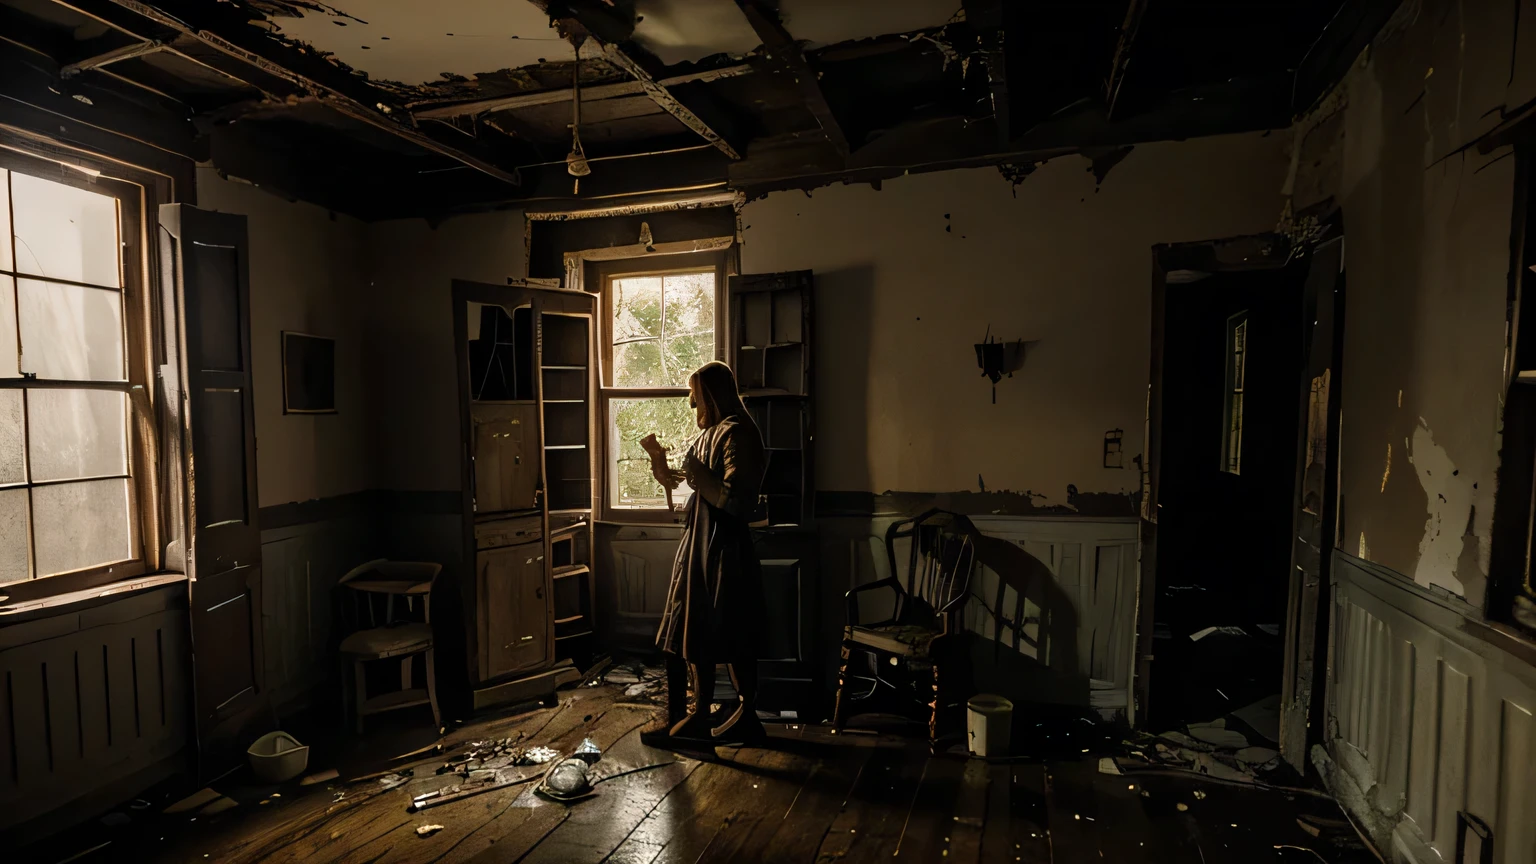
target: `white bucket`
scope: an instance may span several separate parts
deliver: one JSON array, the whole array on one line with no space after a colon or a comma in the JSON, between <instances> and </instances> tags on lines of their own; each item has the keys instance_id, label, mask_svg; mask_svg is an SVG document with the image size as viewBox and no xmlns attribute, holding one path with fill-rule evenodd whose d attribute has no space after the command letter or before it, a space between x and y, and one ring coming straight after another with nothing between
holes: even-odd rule
<instances>
[{"instance_id":1,"label":"white bucket","mask_svg":"<svg viewBox=\"0 0 1536 864\"><path fill-rule=\"evenodd\" d=\"M968 749L971 754L985 758L1007 756L1009 748L1013 705L1010 700L997 695L981 694L970 699L968 703Z\"/></svg>"},{"instance_id":2,"label":"white bucket","mask_svg":"<svg viewBox=\"0 0 1536 864\"><path fill-rule=\"evenodd\" d=\"M248 750L249 763L256 777L265 783L284 783L302 774L307 767L309 747L301 744L288 733L277 731L261 736Z\"/></svg>"}]
</instances>

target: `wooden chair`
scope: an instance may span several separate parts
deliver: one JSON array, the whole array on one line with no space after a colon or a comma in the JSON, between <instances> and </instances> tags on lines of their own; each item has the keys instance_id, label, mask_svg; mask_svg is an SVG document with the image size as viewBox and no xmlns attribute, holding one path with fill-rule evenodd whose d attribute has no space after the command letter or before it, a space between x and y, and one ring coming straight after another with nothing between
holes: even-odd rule
<instances>
[{"instance_id":1,"label":"wooden chair","mask_svg":"<svg viewBox=\"0 0 1536 864\"><path fill-rule=\"evenodd\" d=\"M872 698L884 688L899 690L885 677L887 666L905 668L911 683L910 700L902 700L903 708L921 707L931 742L940 739L940 716L953 690L963 686L966 677L948 666L948 639L961 631L960 617L969 594L971 574L975 568L975 527L965 516L932 509L919 516L893 524L886 532L885 547L890 569L888 577L857 587L846 594L847 612L833 726L841 732L849 716L850 703ZM860 611L860 599L872 599L877 592L889 592L891 615L881 620L863 620ZM873 658L872 675L849 675L849 661L855 653ZM860 697L847 692L850 678L870 682L869 692ZM908 542L905 572L898 568L898 546L903 540Z\"/></svg>"},{"instance_id":2,"label":"wooden chair","mask_svg":"<svg viewBox=\"0 0 1536 864\"><path fill-rule=\"evenodd\" d=\"M362 594L371 627L353 633L342 641L340 648L344 678L351 677L352 706L357 733L362 734L365 716L426 704L431 706L435 727L442 727L435 687L435 657L433 631L430 616L430 591L442 568L440 564L421 562L396 562L378 559L358 566L342 577L339 584ZM400 664L400 690L369 697L367 690L366 663L397 658ZM397 598L402 598L409 612L419 598L422 621L395 618ZM413 688L412 662L417 655L424 655L425 688ZM373 595L384 595L385 610L382 625L378 619Z\"/></svg>"}]
</instances>

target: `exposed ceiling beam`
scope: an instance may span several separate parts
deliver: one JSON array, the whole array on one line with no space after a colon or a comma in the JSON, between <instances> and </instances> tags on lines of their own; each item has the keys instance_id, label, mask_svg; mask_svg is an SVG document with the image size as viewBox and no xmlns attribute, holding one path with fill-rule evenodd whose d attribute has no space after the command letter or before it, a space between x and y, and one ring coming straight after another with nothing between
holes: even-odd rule
<instances>
[{"instance_id":1,"label":"exposed ceiling beam","mask_svg":"<svg viewBox=\"0 0 1536 864\"><path fill-rule=\"evenodd\" d=\"M412 115L418 119L443 119L566 102L572 99L571 89L555 89L466 102L436 105L412 111ZM656 84L665 88L689 83L713 81L751 73L753 67L747 63L722 68L676 76L658 80ZM647 92L639 80L582 88L581 98L585 102L640 94Z\"/></svg>"},{"instance_id":2,"label":"exposed ceiling beam","mask_svg":"<svg viewBox=\"0 0 1536 864\"><path fill-rule=\"evenodd\" d=\"M313 55L300 52L238 18L243 14L227 5L160 1L155 6L134 0L54 0L120 30L143 42L162 41L181 54L232 76L278 98L314 96L339 113L409 141L427 151L451 158L504 183L519 185L521 181L516 167L504 167L480 147L470 148L443 143L410 125L406 111L397 111L405 120L393 119L392 99L369 83ZM169 40L157 39L150 33L158 29L174 36Z\"/></svg>"},{"instance_id":3,"label":"exposed ceiling beam","mask_svg":"<svg viewBox=\"0 0 1536 864\"><path fill-rule=\"evenodd\" d=\"M125 46L82 60L64 65L60 69L60 77L67 79L88 70L101 68L112 63L143 56L164 50L165 46L157 41L151 40Z\"/></svg>"},{"instance_id":4,"label":"exposed ceiling beam","mask_svg":"<svg viewBox=\"0 0 1536 864\"><path fill-rule=\"evenodd\" d=\"M682 103L623 47L633 33L636 18L633 0L529 0L537 7L546 12L561 34L574 39L589 38L599 46L605 59L631 76L645 94L661 108L733 160L742 159L741 155L729 141Z\"/></svg>"},{"instance_id":5,"label":"exposed ceiling beam","mask_svg":"<svg viewBox=\"0 0 1536 864\"><path fill-rule=\"evenodd\" d=\"M1125 19L1121 27L1109 74L1106 80L1104 97L1108 115L1112 119L1115 115L1115 107L1129 68L1135 39L1150 0L1128 0Z\"/></svg>"},{"instance_id":6,"label":"exposed ceiling beam","mask_svg":"<svg viewBox=\"0 0 1536 864\"><path fill-rule=\"evenodd\" d=\"M799 45L783 26L775 13L762 5L761 0L737 0L737 4L760 39L769 58L778 60L793 78L808 109L816 120L827 140L839 154L847 156L849 149L848 141L819 84L817 75L810 65Z\"/></svg>"},{"instance_id":7,"label":"exposed ceiling beam","mask_svg":"<svg viewBox=\"0 0 1536 864\"><path fill-rule=\"evenodd\" d=\"M741 155L729 142L678 100L618 45L604 43L601 48L606 59L632 76L646 94L659 106L733 160L742 159Z\"/></svg>"}]
</instances>

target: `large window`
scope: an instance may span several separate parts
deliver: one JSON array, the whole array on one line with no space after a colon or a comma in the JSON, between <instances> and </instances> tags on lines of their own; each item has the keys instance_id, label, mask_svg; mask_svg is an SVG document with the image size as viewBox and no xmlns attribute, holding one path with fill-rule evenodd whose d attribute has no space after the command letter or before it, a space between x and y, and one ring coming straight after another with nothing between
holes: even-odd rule
<instances>
[{"instance_id":1,"label":"large window","mask_svg":"<svg viewBox=\"0 0 1536 864\"><path fill-rule=\"evenodd\" d=\"M119 196L92 189L91 176L56 164L33 170L56 178L0 168L0 401L0 585L133 562L140 555L129 414L130 373L125 297L130 275L124 265L124 250L130 237Z\"/></svg>"},{"instance_id":2,"label":"large window","mask_svg":"<svg viewBox=\"0 0 1536 864\"><path fill-rule=\"evenodd\" d=\"M671 452L671 464L678 466L683 453L698 433L688 398L688 377L700 366L721 355L719 339L719 266L709 261L676 269L627 272L612 266L602 282L604 313L604 380L607 410L607 503L610 510L664 513L668 496L652 476L649 458L639 442L651 433ZM691 492L685 485L673 493L674 504L681 505ZM652 260L626 262L633 271L652 264Z\"/></svg>"}]
</instances>

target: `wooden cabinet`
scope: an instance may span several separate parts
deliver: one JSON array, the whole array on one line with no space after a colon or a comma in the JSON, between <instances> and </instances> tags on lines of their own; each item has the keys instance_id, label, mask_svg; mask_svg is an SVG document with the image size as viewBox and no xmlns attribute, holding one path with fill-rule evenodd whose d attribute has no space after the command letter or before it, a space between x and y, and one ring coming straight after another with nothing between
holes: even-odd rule
<instances>
[{"instance_id":1,"label":"wooden cabinet","mask_svg":"<svg viewBox=\"0 0 1536 864\"><path fill-rule=\"evenodd\" d=\"M525 403L477 403L471 407L472 443L471 457L474 465L475 510L484 513L529 510L536 508L540 453L537 404L530 400Z\"/></svg>"},{"instance_id":2,"label":"wooden cabinet","mask_svg":"<svg viewBox=\"0 0 1536 864\"><path fill-rule=\"evenodd\" d=\"M453 294L462 432L463 521L466 559L474 562L473 575L458 586L465 611L465 635L476 707L536 697L575 675L574 663L589 658L594 646L589 558L593 477L593 324L596 297L581 292L519 285L502 286L455 281Z\"/></svg>"},{"instance_id":3,"label":"wooden cabinet","mask_svg":"<svg viewBox=\"0 0 1536 864\"><path fill-rule=\"evenodd\" d=\"M484 674L489 678L538 669L550 663L552 643L550 608L551 595L544 543L538 540L520 545L480 551L477 555L481 625L485 637L481 649Z\"/></svg>"}]
</instances>

